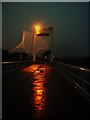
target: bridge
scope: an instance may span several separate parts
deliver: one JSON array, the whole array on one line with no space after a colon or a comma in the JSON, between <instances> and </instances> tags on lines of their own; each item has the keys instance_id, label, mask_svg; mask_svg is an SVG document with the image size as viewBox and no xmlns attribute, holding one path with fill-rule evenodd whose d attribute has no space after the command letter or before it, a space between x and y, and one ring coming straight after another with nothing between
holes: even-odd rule
<instances>
[{"instance_id":1,"label":"bridge","mask_svg":"<svg viewBox=\"0 0 90 120\"><path fill-rule=\"evenodd\" d=\"M71 65L62 63L55 61L50 62L48 61L34 61L36 62L31 61L17 62L19 61L15 62L3 62L2 65L2 76L3 74L2 80L3 90L2 95L3 99L2 112L2 119L23 119L28 120L26 119L33 120L38 120L36 119L42 120L55 119L55 120L59 119L78 118L82 118L89 119L90 117L90 80L89 82L90 76L90 70L84 68L78 67Z\"/></svg>"},{"instance_id":2,"label":"bridge","mask_svg":"<svg viewBox=\"0 0 90 120\"><path fill-rule=\"evenodd\" d=\"M48 120L67 119L71 118L71 119L75 118L76 119L80 117L81 118L89 119L90 117L90 70L82 67L79 67L68 64L63 63L53 60L54 56L53 35L53 27L50 27L46 29L42 29L41 33L40 30L40 26L36 25L34 30L33 37L33 53L33 60L31 61L24 61L6 62L2 62L2 72L3 80L2 78L3 88L3 94L2 119L13 119L18 120L16 119L35 120ZM49 34L51 39L50 46L51 51L49 59L47 56L43 56L47 58L40 60L36 60L36 55L39 50L48 48L46 43L45 42L46 47L42 46L41 41L42 43L42 40L39 42L41 46L37 47L36 45L37 39L36 41L37 36L49 36ZM26 50L24 41L25 43L24 35L25 37L25 33L24 31L22 41L13 51L20 47L21 45Z\"/></svg>"}]
</instances>

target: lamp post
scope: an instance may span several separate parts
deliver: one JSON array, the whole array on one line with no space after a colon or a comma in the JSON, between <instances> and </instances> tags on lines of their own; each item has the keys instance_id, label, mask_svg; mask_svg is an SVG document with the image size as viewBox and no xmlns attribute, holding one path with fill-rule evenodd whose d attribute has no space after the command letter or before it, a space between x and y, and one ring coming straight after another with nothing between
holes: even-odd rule
<instances>
[{"instance_id":1,"label":"lamp post","mask_svg":"<svg viewBox=\"0 0 90 120\"><path fill-rule=\"evenodd\" d=\"M40 32L40 28L41 29L40 25L36 25L34 26L33 37L33 43L34 47L33 54L33 61L37 60L36 59L36 38L37 34L41 33Z\"/></svg>"},{"instance_id":2,"label":"lamp post","mask_svg":"<svg viewBox=\"0 0 90 120\"><path fill-rule=\"evenodd\" d=\"M35 61L36 60L36 36L48 36L51 35L51 61L53 61L53 57L54 57L54 45L53 45L53 27L49 27L47 29L43 29L43 31L41 31L41 26L40 25L36 25L34 26L34 32L33 32L33 45L35 46L33 47L33 61ZM45 31L47 31L46 33ZM49 34L48 32L50 32ZM44 32L45 32L45 33Z\"/></svg>"}]
</instances>

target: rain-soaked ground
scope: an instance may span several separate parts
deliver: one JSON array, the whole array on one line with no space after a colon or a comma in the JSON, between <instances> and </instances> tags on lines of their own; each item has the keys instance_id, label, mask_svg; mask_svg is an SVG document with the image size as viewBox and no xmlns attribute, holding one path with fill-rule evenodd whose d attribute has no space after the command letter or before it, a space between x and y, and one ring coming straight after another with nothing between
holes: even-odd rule
<instances>
[{"instance_id":1,"label":"rain-soaked ground","mask_svg":"<svg viewBox=\"0 0 90 120\"><path fill-rule=\"evenodd\" d=\"M90 118L90 106L86 104L84 100L82 98L73 87L70 86L66 79L61 73L61 72L56 71L54 68L49 65L45 64L34 64L21 70L17 72L9 74L10 75L4 76L2 81L3 83L3 96L2 115L3 119L7 119L6 120L10 119L14 120L13 119L17 120L18 119L30 120L37 119L42 120L42 119L46 120L50 119L58 120L58 119L62 120L63 119L74 118L78 119L79 118L85 117L87 119L86 120Z\"/></svg>"}]
</instances>

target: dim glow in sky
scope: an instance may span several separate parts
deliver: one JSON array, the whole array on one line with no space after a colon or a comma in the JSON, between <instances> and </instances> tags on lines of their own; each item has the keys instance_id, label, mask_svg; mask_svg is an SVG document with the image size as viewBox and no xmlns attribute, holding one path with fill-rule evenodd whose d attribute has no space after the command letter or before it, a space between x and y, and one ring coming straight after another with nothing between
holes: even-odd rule
<instances>
[{"instance_id":1,"label":"dim glow in sky","mask_svg":"<svg viewBox=\"0 0 90 120\"><path fill-rule=\"evenodd\" d=\"M85 3L74 2L70 3L69 2L65 3L48 2L42 3L44 2L38 3L31 3L33 2L25 3L21 2L17 2L13 3L3 3L3 8L2 17L3 21L2 25L3 41L3 48L6 49L10 50L14 48L21 41L22 31L25 30L30 32L31 28L33 32L34 28L35 25L38 25L39 22L41 26L41 29L47 27L51 26L53 27L54 37L54 53L56 57L71 56L87 56L88 54L88 3L85 2ZM44 25L46 26L42 26L42 22ZM38 23L35 21L39 21ZM39 26L38 29L40 29ZM24 18L26 19L21 19Z\"/></svg>"}]
</instances>

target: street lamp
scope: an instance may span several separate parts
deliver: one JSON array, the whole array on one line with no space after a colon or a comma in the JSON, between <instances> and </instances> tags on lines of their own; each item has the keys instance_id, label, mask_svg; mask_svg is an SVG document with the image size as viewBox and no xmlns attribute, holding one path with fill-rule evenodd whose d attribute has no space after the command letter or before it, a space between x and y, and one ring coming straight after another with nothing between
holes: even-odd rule
<instances>
[{"instance_id":1,"label":"street lamp","mask_svg":"<svg viewBox=\"0 0 90 120\"><path fill-rule=\"evenodd\" d=\"M33 57L33 61L35 61L36 57L36 37L38 33L39 35L41 28L41 26L39 25L35 25L34 28L33 38L34 50Z\"/></svg>"},{"instance_id":2,"label":"street lamp","mask_svg":"<svg viewBox=\"0 0 90 120\"><path fill-rule=\"evenodd\" d=\"M49 27L45 29L44 30L43 28L41 32L41 27L40 25L35 25L34 27L33 40L34 48L33 57L33 61L35 61L36 57L36 36L47 36L51 35L51 61L53 61L53 56L54 58L53 54L54 56L54 51L53 38L53 27Z\"/></svg>"},{"instance_id":3,"label":"street lamp","mask_svg":"<svg viewBox=\"0 0 90 120\"><path fill-rule=\"evenodd\" d=\"M40 28L41 29L40 25L36 25L35 28L36 35L37 34L41 33L40 32Z\"/></svg>"}]
</instances>

